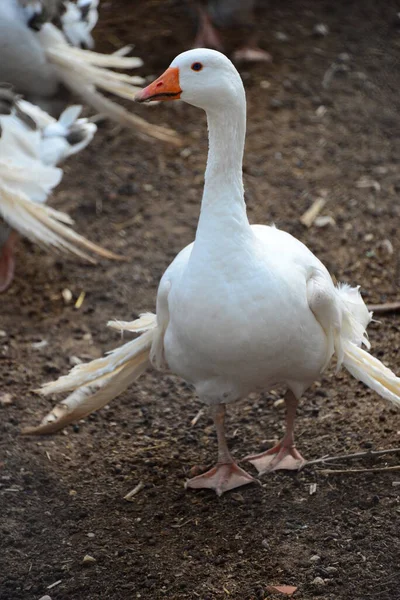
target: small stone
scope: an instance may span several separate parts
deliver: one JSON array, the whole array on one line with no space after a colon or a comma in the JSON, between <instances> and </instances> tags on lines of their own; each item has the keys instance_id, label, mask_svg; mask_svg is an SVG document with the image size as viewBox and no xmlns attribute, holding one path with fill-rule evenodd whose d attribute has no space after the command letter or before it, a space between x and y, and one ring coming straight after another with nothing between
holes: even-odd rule
<instances>
[{"instance_id":1,"label":"small stone","mask_svg":"<svg viewBox=\"0 0 400 600\"><path fill-rule=\"evenodd\" d=\"M87 537L92 539L93 538L95 537L95 534L91 532L90 531L87 535Z\"/></svg>"},{"instance_id":2,"label":"small stone","mask_svg":"<svg viewBox=\"0 0 400 600\"><path fill-rule=\"evenodd\" d=\"M185 148L180 152L180 156L183 158L187 158L191 156L192 152L192 150L188 147L189 148Z\"/></svg>"},{"instance_id":3,"label":"small stone","mask_svg":"<svg viewBox=\"0 0 400 600\"><path fill-rule=\"evenodd\" d=\"M321 118L324 117L328 110L325 105L319 105L315 112L317 117Z\"/></svg>"},{"instance_id":4,"label":"small stone","mask_svg":"<svg viewBox=\"0 0 400 600\"><path fill-rule=\"evenodd\" d=\"M320 228L323 228L327 226L334 226L337 224L336 223L332 216L328 215L322 215L315 218L314 225Z\"/></svg>"},{"instance_id":5,"label":"small stone","mask_svg":"<svg viewBox=\"0 0 400 600\"><path fill-rule=\"evenodd\" d=\"M33 343L31 345L32 348L35 349L39 350L46 347L48 345L48 341L46 340L41 340L41 341Z\"/></svg>"},{"instance_id":6,"label":"small stone","mask_svg":"<svg viewBox=\"0 0 400 600\"><path fill-rule=\"evenodd\" d=\"M309 493L310 495L314 495L317 491L317 483L311 483L309 489Z\"/></svg>"},{"instance_id":7,"label":"small stone","mask_svg":"<svg viewBox=\"0 0 400 600\"><path fill-rule=\"evenodd\" d=\"M276 110L282 108L283 106L283 101L278 98L272 98L269 104L271 108Z\"/></svg>"},{"instance_id":8,"label":"small stone","mask_svg":"<svg viewBox=\"0 0 400 600\"><path fill-rule=\"evenodd\" d=\"M244 553L245 552L241 549L239 549L238 552L239 555L243 555Z\"/></svg>"},{"instance_id":9,"label":"small stone","mask_svg":"<svg viewBox=\"0 0 400 600\"><path fill-rule=\"evenodd\" d=\"M96 562L96 559L90 555L86 554L88 555L85 555L82 562L86 565L88 565L88 566Z\"/></svg>"},{"instance_id":10,"label":"small stone","mask_svg":"<svg viewBox=\"0 0 400 600\"><path fill-rule=\"evenodd\" d=\"M384 239L379 243L379 247L388 255L390 256L393 255L394 251L393 245L389 239Z\"/></svg>"},{"instance_id":11,"label":"small stone","mask_svg":"<svg viewBox=\"0 0 400 600\"><path fill-rule=\"evenodd\" d=\"M82 361L79 357L75 356L71 356L70 355L69 360L71 366L75 366L82 363Z\"/></svg>"},{"instance_id":12,"label":"small stone","mask_svg":"<svg viewBox=\"0 0 400 600\"><path fill-rule=\"evenodd\" d=\"M243 503L246 501L241 493L232 493L231 496L235 501Z\"/></svg>"},{"instance_id":13,"label":"small stone","mask_svg":"<svg viewBox=\"0 0 400 600\"><path fill-rule=\"evenodd\" d=\"M315 577L313 581L312 582L313 585L318 586L323 586L325 585L325 581L320 577Z\"/></svg>"},{"instance_id":14,"label":"small stone","mask_svg":"<svg viewBox=\"0 0 400 600\"><path fill-rule=\"evenodd\" d=\"M329 30L328 26L322 23L318 23L320 24L316 24L313 28L313 35L317 37L325 37L329 34Z\"/></svg>"},{"instance_id":15,"label":"small stone","mask_svg":"<svg viewBox=\"0 0 400 600\"><path fill-rule=\"evenodd\" d=\"M269 549L269 543L267 539L263 539L261 543L262 547L266 549Z\"/></svg>"},{"instance_id":16,"label":"small stone","mask_svg":"<svg viewBox=\"0 0 400 600\"><path fill-rule=\"evenodd\" d=\"M336 567L330 566L326 568L326 572L332 574L337 572L339 570Z\"/></svg>"},{"instance_id":17,"label":"small stone","mask_svg":"<svg viewBox=\"0 0 400 600\"><path fill-rule=\"evenodd\" d=\"M11 394L9 393L4 393L0 395L0 405L3 406L9 405L13 403L13 398Z\"/></svg>"},{"instance_id":18,"label":"small stone","mask_svg":"<svg viewBox=\"0 0 400 600\"><path fill-rule=\"evenodd\" d=\"M277 400L273 403L273 407L276 408L283 407L285 404L285 402L283 398Z\"/></svg>"},{"instance_id":19,"label":"small stone","mask_svg":"<svg viewBox=\"0 0 400 600\"><path fill-rule=\"evenodd\" d=\"M320 561L321 559L321 557L320 556L315 554L316 555L311 556L310 561L310 562L315 563Z\"/></svg>"},{"instance_id":20,"label":"small stone","mask_svg":"<svg viewBox=\"0 0 400 600\"><path fill-rule=\"evenodd\" d=\"M282 42L286 42L289 40L289 36L285 33L280 31L275 33L275 37L278 41Z\"/></svg>"},{"instance_id":21,"label":"small stone","mask_svg":"<svg viewBox=\"0 0 400 600\"><path fill-rule=\"evenodd\" d=\"M51 597L47 595L44 596L39 599L40 600L51 600Z\"/></svg>"},{"instance_id":22,"label":"small stone","mask_svg":"<svg viewBox=\"0 0 400 600\"><path fill-rule=\"evenodd\" d=\"M71 302L72 298L72 292L68 289L67 288L62 290L61 294L65 303L65 304L69 304Z\"/></svg>"}]
</instances>

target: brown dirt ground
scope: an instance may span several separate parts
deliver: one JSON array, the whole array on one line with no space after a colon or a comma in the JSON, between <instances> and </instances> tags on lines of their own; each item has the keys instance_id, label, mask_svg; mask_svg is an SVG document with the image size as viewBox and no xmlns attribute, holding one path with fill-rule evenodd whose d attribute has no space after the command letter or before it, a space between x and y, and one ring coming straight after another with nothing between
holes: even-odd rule
<instances>
[{"instance_id":1,"label":"brown dirt ground","mask_svg":"<svg viewBox=\"0 0 400 600\"><path fill-rule=\"evenodd\" d=\"M92 358L119 344L119 336L104 326L109 318L132 319L142 310L153 310L159 278L176 253L193 238L198 216L207 145L204 114L184 104L134 108L155 122L173 126L185 136L189 157L161 143L145 142L109 124L102 127L90 148L66 164L64 179L52 202L75 217L79 231L130 258L128 264L102 263L95 267L49 255L26 243L20 246L15 284L1 299L1 394L11 394L12 404L0 407L0 511L1 517L0 600L35 600L48 592L53 600L196 599L256 600L273 597L267 590L269 583L299 586L294 598L333 600L394 600L400 597L399 487L393 485L400 477L396 471L324 475L310 468L295 476L280 474L262 477L260 486L251 486L218 498L208 491L186 492L182 486L192 464L212 464L216 447L215 432L205 413L194 428L189 423L202 406L185 384L173 375L150 372L108 408L55 436L41 439L20 437L21 426L37 423L55 400L41 398L32 392L39 384L68 371L69 357ZM339 280L361 284L367 302L393 300L399 296L399 110L399 29L395 26L399 2L307 1L301 2L272 1L260 14L261 43L274 55L274 64L241 69L248 96L248 135L244 170L250 221L275 223L300 238L320 257ZM342 371L337 378L331 371L304 396L297 418L297 444L307 458L400 446L400 414ZM111 49L134 40L138 54L146 59L145 74L159 74L176 54L191 45L193 22L176 1L128 2L104 3L97 36L100 47ZM283 433L284 416L279 391L250 398L230 410L228 425L231 448L238 458L269 445ZM400 316L387 315L369 329L374 354L399 371ZM323 213L334 217L337 226L306 230L298 218L324 189L329 201ZM376 460L341 464L343 468L398 465L396 455ZM80 311L62 302L61 290L87 293ZM319 39L310 35L316 22L329 25L330 34ZM124 495L141 481L145 486L132 502L123 501ZM356 187L362 176L378 182L381 189ZM338 67L325 90L320 83L332 63ZM87 553L97 562L86 568L81 561ZM382 241L390 240L395 251L389 255ZM35 350L32 343L47 340L46 346ZM277 32L288 34L288 41L277 40ZM317 493L309 495L310 483L317 483ZM128 17L121 20L122 9L129 5ZM320 576L324 585L311 583Z\"/></svg>"}]
</instances>

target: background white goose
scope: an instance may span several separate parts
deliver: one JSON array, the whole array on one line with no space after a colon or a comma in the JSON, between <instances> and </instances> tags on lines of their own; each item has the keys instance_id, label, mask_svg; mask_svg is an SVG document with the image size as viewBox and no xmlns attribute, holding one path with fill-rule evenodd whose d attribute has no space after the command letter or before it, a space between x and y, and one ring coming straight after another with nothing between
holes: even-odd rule
<instances>
[{"instance_id":1,"label":"background white goose","mask_svg":"<svg viewBox=\"0 0 400 600\"><path fill-rule=\"evenodd\" d=\"M82 237L67 226L73 223L69 216L44 205L48 196L61 180L63 171L55 166L61 161L86 147L92 139L96 131L96 125L83 118L78 118L81 111L81 106L71 106L56 120L37 107L20 99L7 87L0 87L0 292L4 291L11 283L15 267L14 250L18 232L32 241L42 246L50 246L56 250L73 253L92 262L96 262L87 252L95 253L106 258L119 259L121 258Z\"/></svg>"},{"instance_id":2,"label":"background white goose","mask_svg":"<svg viewBox=\"0 0 400 600\"><path fill-rule=\"evenodd\" d=\"M97 20L97 0L80 0L76 3L69 0L1 0L0 5L0 81L12 84L16 91L22 94L30 101L41 106L48 112L58 114L70 102L66 90L77 95L98 112L137 132L179 145L180 141L175 132L170 129L151 124L100 93L100 89L119 97L131 99L144 80L140 77L117 73L110 69L134 69L144 64L140 58L123 56L132 48L126 47L111 55L102 54L80 48L93 46L90 32Z\"/></svg>"},{"instance_id":3,"label":"background white goose","mask_svg":"<svg viewBox=\"0 0 400 600\"><path fill-rule=\"evenodd\" d=\"M90 49L94 47L94 41L91 32L98 20L98 9L99 0L76 0L76 2L69 0L64 0L63 4L64 12L60 11L61 28L70 43L74 46Z\"/></svg>"},{"instance_id":4,"label":"background white goose","mask_svg":"<svg viewBox=\"0 0 400 600\"><path fill-rule=\"evenodd\" d=\"M42 387L45 394L73 391L45 417L39 427L28 429L29 433L50 433L106 404L129 386L151 363L158 369L165 365L194 386L199 397L210 406L218 434L218 461L213 469L186 482L188 487L214 489L218 494L253 481L252 477L236 464L227 447L224 426L225 405L245 397L251 392L268 389L283 383L288 389L285 398L287 410L285 437L275 447L265 452L247 457L260 473L277 469L298 469L304 461L294 444L294 423L297 404L304 391L319 378L335 353L338 367L343 364L350 373L386 399L400 407L400 379L379 361L361 348L362 344L369 347L365 330L371 318L358 290L345 285L335 286L326 268L303 244L290 235L273 227L249 224L243 194L242 169L246 116L245 92L239 74L228 59L217 51L198 49L180 54L161 77L137 95L139 101L181 99L206 111L209 131L209 151L201 210L195 242L182 250L164 274L158 290L156 315L146 314L133 323L113 322L111 327L143 334L102 358L76 367L66 376Z\"/></svg>"}]
</instances>

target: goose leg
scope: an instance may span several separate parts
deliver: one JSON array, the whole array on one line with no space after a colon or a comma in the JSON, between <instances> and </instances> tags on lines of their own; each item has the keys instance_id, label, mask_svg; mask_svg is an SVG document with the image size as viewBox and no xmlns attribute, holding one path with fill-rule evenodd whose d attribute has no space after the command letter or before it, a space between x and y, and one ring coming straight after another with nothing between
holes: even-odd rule
<instances>
[{"instance_id":1,"label":"goose leg","mask_svg":"<svg viewBox=\"0 0 400 600\"><path fill-rule=\"evenodd\" d=\"M15 264L14 249L18 236L15 231L11 231L8 235L7 239L0 250L0 293L5 291L10 285L12 281L14 276Z\"/></svg>"},{"instance_id":2,"label":"goose leg","mask_svg":"<svg viewBox=\"0 0 400 600\"><path fill-rule=\"evenodd\" d=\"M210 48L218 50L222 52L223 50L223 44L217 31L213 25L209 16L204 8L197 3L197 8L199 16L199 28L193 46L195 48Z\"/></svg>"},{"instance_id":3,"label":"goose leg","mask_svg":"<svg viewBox=\"0 0 400 600\"><path fill-rule=\"evenodd\" d=\"M203 488L213 489L219 497L226 491L254 482L254 479L236 464L228 448L225 433L225 404L215 406L212 410L214 422L217 430L218 446L218 462L214 467L205 473L188 480L185 485L186 488L192 488L196 489Z\"/></svg>"},{"instance_id":4,"label":"goose leg","mask_svg":"<svg viewBox=\"0 0 400 600\"><path fill-rule=\"evenodd\" d=\"M294 441L294 424L296 411L298 404L298 400L291 391L287 391L285 396L286 410L286 431L284 437L277 445L263 453L248 456L244 459L254 465L260 474L277 470L299 470L306 461L297 450Z\"/></svg>"}]
</instances>

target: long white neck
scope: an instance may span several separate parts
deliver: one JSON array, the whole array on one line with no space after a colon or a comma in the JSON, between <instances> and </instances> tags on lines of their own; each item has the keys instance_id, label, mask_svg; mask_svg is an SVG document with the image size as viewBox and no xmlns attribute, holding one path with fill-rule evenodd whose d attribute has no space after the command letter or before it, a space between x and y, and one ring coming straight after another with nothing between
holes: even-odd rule
<instances>
[{"instance_id":1,"label":"long white neck","mask_svg":"<svg viewBox=\"0 0 400 600\"><path fill-rule=\"evenodd\" d=\"M242 165L246 127L246 104L244 90L239 90L233 101L208 111L207 113L209 136L209 149L201 211L195 241L210 240L215 234L232 236L236 233L247 232L250 228L246 213L242 175Z\"/></svg>"}]
</instances>

